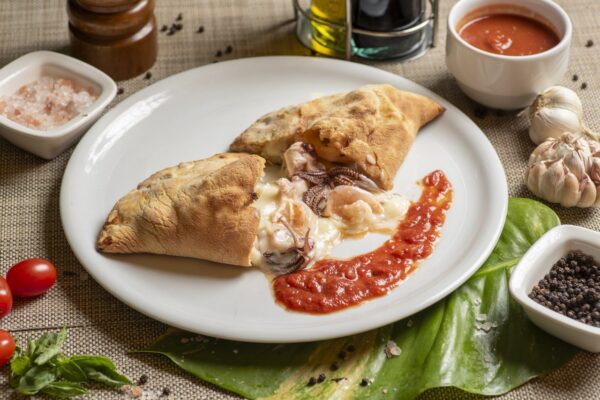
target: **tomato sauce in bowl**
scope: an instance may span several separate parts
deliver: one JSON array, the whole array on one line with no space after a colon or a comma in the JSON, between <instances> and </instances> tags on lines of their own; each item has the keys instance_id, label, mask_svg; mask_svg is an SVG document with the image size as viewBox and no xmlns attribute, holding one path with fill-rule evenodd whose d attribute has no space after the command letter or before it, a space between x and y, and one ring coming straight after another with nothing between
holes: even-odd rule
<instances>
[{"instance_id":1,"label":"tomato sauce in bowl","mask_svg":"<svg viewBox=\"0 0 600 400\"><path fill-rule=\"evenodd\" d=\"M560 42L560 38L555 31L544 23L532 18L508 13L492 14L480 16L468 21L457 28L459 35L468 43L479 49L492 53L510 56L523 56L541 53L554 47Z\"/></svg>"},{"instance_id":2,"label":"tomato sauce in bowl","mask_svg":"<svg viewBox=\"0 0 600 400\"><path fill-rule=\"evenodd\" d=\"M317 261L312 268L277 277L273 282L273 288L276 300L289 310L315 314L325 314L344 309L387 294L416 269L420 261L428 257L432 252L445 220L445 215L452 201L452 188L444 173L438 169L422 179L423 191L419 200L411 204L404 219L400 222L394 235L381 246L373 251L348 259L324 259Z\"/></svg>"}]
</instances>

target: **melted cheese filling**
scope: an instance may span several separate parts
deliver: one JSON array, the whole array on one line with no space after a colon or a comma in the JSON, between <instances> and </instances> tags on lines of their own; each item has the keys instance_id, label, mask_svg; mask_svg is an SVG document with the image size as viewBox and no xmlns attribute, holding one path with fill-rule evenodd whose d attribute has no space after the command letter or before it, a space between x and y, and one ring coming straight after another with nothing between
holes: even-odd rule
<instances>
[{"instance_id":1,"label":"melted cheese filling","mask_svg":"<svg viewBox=\"0 0 600 400\"><path fill-rule=\"evenodd\" d=\"M264 270L273 272L273 264L268 262L264 254L284 251L295 246L294 240L288 229L283 229L280 220L282 215L290 220L288 225L293 227L300 236L304 236L307 231L312 248L308 255L312 263L327 256L332 248L344 238L362 236L370 232L393 233L399 222L407 212L410 202L398 194L388 192L374 195L366 192L371 202L375 199L378 204L373 204L373 208L365 201L359 198L365 193L358 193L359 199L351 198L346 199L343 191L334 201L330 198L333 204L329 217L321 217L314 214L297 193L283 190L280 183L272 181L274 176L283 176L270 170L262 180L268 183L259 183L255 190L259 197L252 206L259 209L261 217L258 232L251 255L252 264ZM284 184L294 185L288 181Z\"/></svg>"}]
</instances>

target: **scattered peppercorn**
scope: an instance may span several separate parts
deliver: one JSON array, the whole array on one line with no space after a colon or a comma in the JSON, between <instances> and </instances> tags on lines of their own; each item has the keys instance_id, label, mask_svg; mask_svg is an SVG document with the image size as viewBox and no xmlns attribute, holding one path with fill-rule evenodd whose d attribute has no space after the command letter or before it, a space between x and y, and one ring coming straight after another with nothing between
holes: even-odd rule
<instances>
[{"instance_id":1,"label":"scattered peppercorn","mask_svg":"<svg viewBox=\"0 0 600 400\"><path fill-rule=\"evenodd\" d=\"M574 82L578 81L579 78L577 74L574 74L572 77L572 81Z\"/></svg>"},{"instance_id":2,"label":"scattered peppercorn","mask_svg":"<svg viewBox=\"0 0 600 400\"><path fill-rule=\"evenodd\" d=\"M176 19L176 21L181 21L183 18L182 13L179 13Z\"/></svg>"},{"instance_id":3,"label":"scattered peppercorn","mask_svg":"<svg viewBox=\"0 0 600 400\"><path fill-rule=\"evenodd\" d=\"M354 352L355 350L355 346L353 345L349 345L346 350L349 352Z\"/></svg>"},{"instance_id":4,"label":"scattered peppercorn","mask_svg":"<svg viewBox=\"0 0 600 400\"><path fill-rule=\"evenodd\" d=\"M161 397L168 397L171 393L170 389L166 387L165 388L164 387L160 396Z\"/></svg>"},{"instance_id":5,"label":"scattered peppercorn","mask_svg":"<svg viewBox=\"0 0 600 400\"><path fill-rule=\"evenodd\" d=\"M317 378L313 376L314 377L310 377L308 382L307 385L308 386L314 386L317 382Z\"/></svg>"},{"instance_id":6,"label":"scattered peppercorn","mask_svg":"<svg viewBox=\"0 0 600 400\"><path fill-rule=\"evenodd\" d=\"M579 251L571 251L553 265L548 274L535 285L529 295L531 299L548 308L568 317L596 327L600 327L600 267L595 263L594 258Z\"/></svg>"},{"instance_id":7,"label":"scattered peppercorn","mask_svg":"<svg viewBox=\"0 0 600 400\"><path fill-rule=\"evenodd\" d=\"M484 119L487 115L488 112L486 108L482 107L476 107L474 110L474 114L477 118L482 119Z\"/></svg>"},{"instance_id":8,"label":"scattered peppercorn","mask_svg":"<svg viewBox=\"0 0 600 400\"><path fill-rule=\"evenodd\" d=\"M231 45L228 45L225 51L226 54L230 54L231 53L233 49Z\"/></svg>"},{"instance_id":9,"label":"scattered peppercorn","mask_svg":"<svg viewBox=\"0 0 600 400\"><path fill-rule=\"evenodd\" d=\"M361 382L360 380L360 385L363 386L367 386L373 381L369 378L362 378Z\"/></svg>"},{"instance_id":10,"label":"scattered peppercorn","mask_svg":"<svg viewBox=\"0 0 600 400\"><path fill-rule=\"evenodd\" d=\"M326 375L323 373L319 374L319 375L317 379L317 382L320 383L324 382L326 378Z\"/></svg>"},{"instance_id":11,"label":"scattered peppercorn","mask_svg":"<svg viewBox=\"0 0 600 400\"><path fill-rule=\"evenodd\" d=\"M203 26L199 26L196 32L197 33L202 33L204 32L204 28Z\"/></svg>"},{"instance_id":12,"label":"scattered peppercorn","mask_svg":"<svg viewBox=\"0 0 600 400\"><path fill-rule=\"evenodd\" d=\"M161 32L166 32L168 30L168 26L166 25L162 25L161 30Z\"/></svg>"},{"instance_id":13,"label":"scattered peppercorn","mask_svg":"<svg viewBox=\"0 0 600 400\"><path fill-rule=\"evenodd\" d=\"M175 30L171 29L167 32L168 37L169 36L170 36L174 34L175 32Z\"/></svg>"},{"instance_id":14,"label":"scattered peppercorn","mask_svg":"<svg viewBox=\"0 0 600 400\"><path fill-rule=\"evenodd\" d=\"M591 39L589 39L586 43L585 47L586 46L588 48L592 47L594 44L593 40Z\"/></svg>"},{"instance_id":15,"label":"scattered peppercorn","mask_svg":"<svg viewBox=\"0 0 600 400\"><path fill-rule=\"evenodd\" d=\"M218 50L215 55L215 57L221 57L223 55L221 50Z\"/></svg>"},{"instance_id":16,"label":"scattered peppercorn","mask_svg":"<svg viewBox=\"0 0 600 400\"><path fill-rule=\"evenodd\" d=\"M346 357L346 352L342 350L342 352L341 350L338 354L338 358L343 359L347 358Z\"/></svg>"},{"instance_id":17,"label":"scattered peppercorn","mask_svg":"<svg viewBox=\"0 0 600 400\"><path fill-rule=\"evenodd\" d=\"M581 89L584 90L587 88L587 83L585 82L584 81L581 85Z\"/></svg>"},{"instance_id":18,"label":"scattered peppercorn","mask_svg":"<svg viewBox=\"0 0 600 400\"><path fill-rule=\"evenodd\" d=\"M138 380L138 385L141 385L139 386L146 384L148 381L148 376L144 374L140 376Z\"/></svg>"},{"instance_id":19,"label":"scattered peppercorn","mask_svg":"<svg viewBox=\"0 0 600 400\"><path fill-rule=\"evenodd\" d=\"M117 95L120 95L124 93L124 89L122 88L118 88L117 93Z\"/></svg>"},{"instance_id":20,"label":"scattered peppercorn","mask_svg":"<svg viewBox=\"0 0 600 400\"><path fill-rule=\"evenodd\" d=\"M145 75L144 78L146 80L148 80L152 78L152 74L149 70Z\"/></svg>"},{"instance_id":21,"label":"scattered peppercorn","mask_svg":"<svg viewBox=\"0 0 600 400\"><path fill-rule=\"evenodd\" d=\"M333 371L335 371L339 369L339 365L338 362L335 362L331 364L330 369Z\"/></svg>"},{"instance_id":22,"label":"scattered peppercorn","mask_svg":"<svg viewBox=\"0 0 600 400\"><path fill-rule=\"evenodd\" d=\"M175 31L179 31L182 30L183 26L183 24L179 23L173 23L171 27L171 29Z\"/></svg>"}]
</instances>

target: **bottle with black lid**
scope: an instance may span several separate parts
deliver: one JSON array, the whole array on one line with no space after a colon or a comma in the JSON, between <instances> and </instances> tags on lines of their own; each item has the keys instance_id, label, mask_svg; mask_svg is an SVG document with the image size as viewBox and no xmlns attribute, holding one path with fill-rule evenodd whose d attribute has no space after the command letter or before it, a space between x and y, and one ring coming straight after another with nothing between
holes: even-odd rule
<instances>
[{"instance_id":1,"label":"bottle with black lid","mask_svg":"<svg viewBox=\"0 0 600 400\"><path fill-rule=\"evenodd\" d=\"M387 32L407 29L421 22L426 8L425 0L352 0L352 9L353 27L378 32ZM404 57L413 53L426 42L426 31L422 30L406 36L400 37L376 37L355 33L353 39L354 53L364 58L373 59L384 59Z\"/></svg>"}]
</instances>

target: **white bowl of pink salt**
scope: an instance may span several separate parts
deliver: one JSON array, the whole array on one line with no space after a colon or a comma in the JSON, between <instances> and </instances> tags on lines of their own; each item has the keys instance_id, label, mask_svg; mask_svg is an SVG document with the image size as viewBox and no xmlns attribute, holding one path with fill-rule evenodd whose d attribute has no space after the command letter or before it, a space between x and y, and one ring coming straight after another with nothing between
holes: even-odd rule
<instances>
[{"instance_id":1,"label":"white bowl of pink salt","mask_svg":"<svg viewBox=\"0 0 600 400\"><path fill-rule=\"evenodd\" d=\"M115 82L106 74L92 66L74 58L62 54L46 51L37 51L21 57L0 69L0 136L17 146L38 156L47 159L52 159L69 147L82 136L98 118L103 110L116 95L117 89Z\"/></svg>"}]
</instances>

